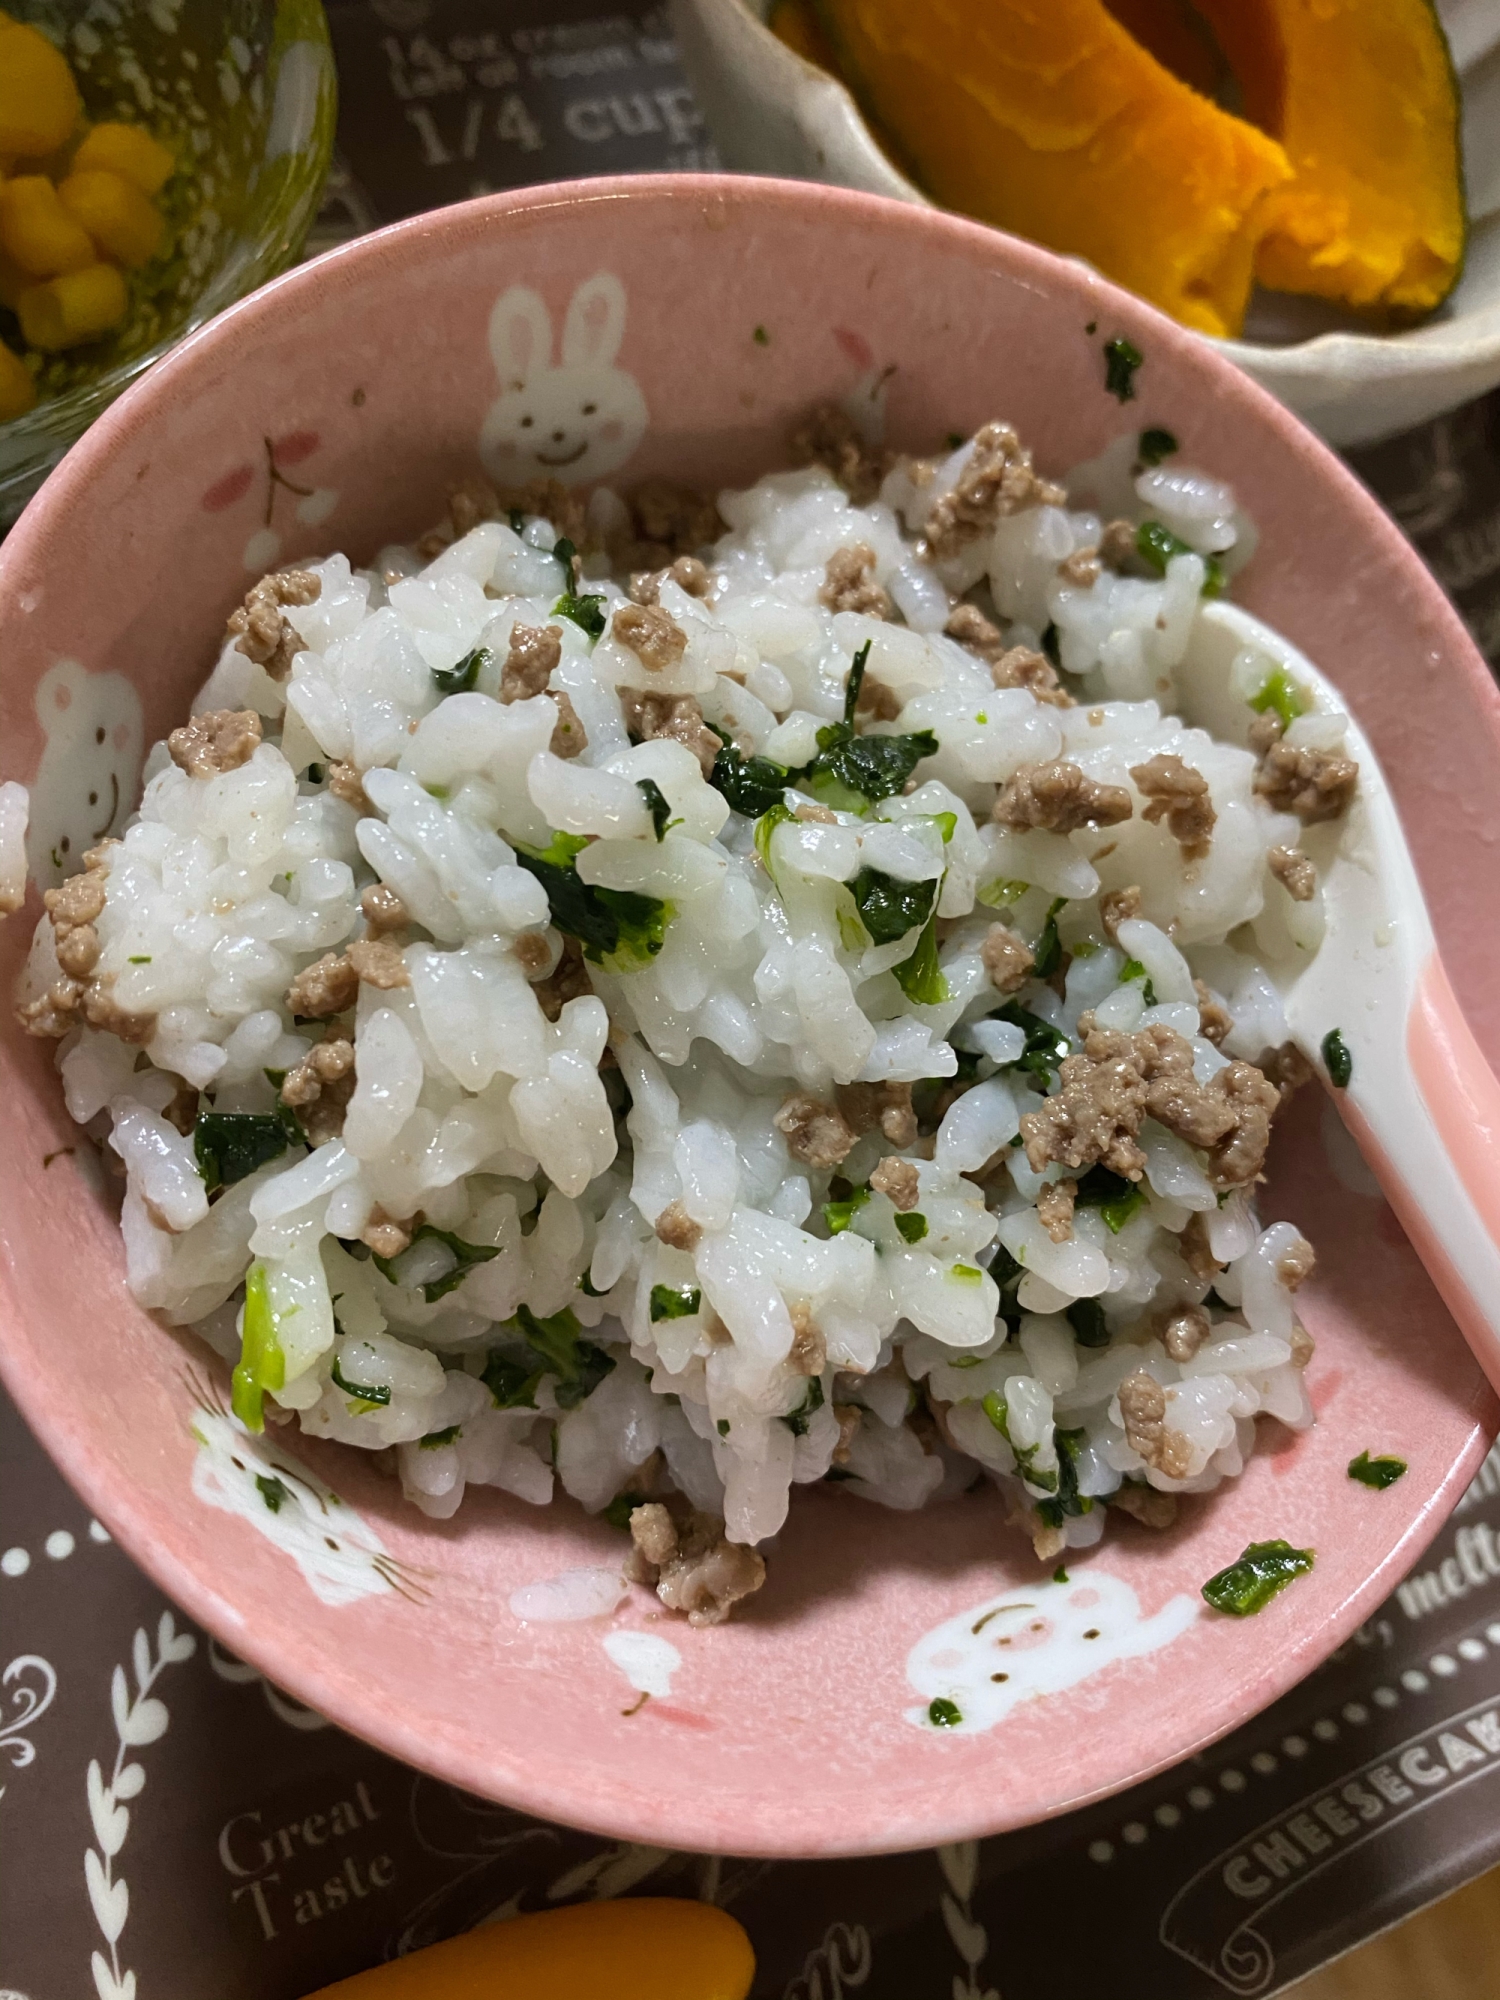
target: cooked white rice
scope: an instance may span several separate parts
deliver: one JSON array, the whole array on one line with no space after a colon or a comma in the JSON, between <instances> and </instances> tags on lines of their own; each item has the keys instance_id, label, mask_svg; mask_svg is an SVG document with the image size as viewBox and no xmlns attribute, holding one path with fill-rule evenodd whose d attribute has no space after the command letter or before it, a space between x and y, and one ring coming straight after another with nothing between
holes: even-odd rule
<instances>
[{"instance_id":1,"label":"cooked white rice","mask_svg":"<svg viewBox=\"0 0 1500 2000\"><path fill-rule=\"evenodd\" d=\"M861 508L817 465L721 495L708 602L663 579L658 600L688 639L680 661L654 674L607 628L597 641L555 608L568 580L549 520L484 521L429 562L398 548L358 571L340 554L312 564L320 595L285 611L302 649L280 685L228 639L195 710L258 710L266 739L238 769L192 777L158 744L124 840L103 853L95 990L150 1030L143 1051L100 1026L72 1026L59 1055L69 1110L124 1162L123 1239L134 1297L237 1362L236 1409L394 1457L408 1497L441 1519L478 1483L541 1505L561 1486L591 1512L676 1489L750 1546L778 1533L794 1486L835 1476L852 1496L910 1510L988 1477L1004 1488L1044 1557L1098 1540L1110 1495L1202 1492L1241 1472L1264 1412L1296 1428L1312 1422L1283 1259L1297 1232L1258 1223L1251 1186L1216 1187L1201 1153L1148 1118L1145 1175L1122 1205L1078 1203L1071 1238L1052 1240L1035 1201L1067 1169L1029 1167L1019 1123L1056 1076L1032 1060L1017 1007L1077 1048L1081 1012L1124 1032L1163 1023L1188 1038L1196 1080L1286 1040L1261 944L1317 943L1318 899L1293 904L1266 865L1302 828L1252 792L1256 757L1175 717L1173 674L1193 636L1210 554L1232 569L1247 532L1228 489L1175 465L1130 476L1130 440L1083 477L1113 512L1162 521L1189 545L1164 572L1065 582L1058 562L1100 542L1101 516L1045 503L1000 516L945 562L929 560L921 526L969 460L966 444L922 480L900 466ZM348 1016L357 1077L340 1136L282 1151L211 1197L193 1143L166 1114L192 1088L201 1114L276 1114L278 1083L323 1037L286 1004L295 973L362 934L360 891L379 879L400 894L412 926L396 935L408 984L362 986ZM867 644L866 687L888 691L877 733L934 732L906 791L831 818L759 822L734 811L680 741L630 742L617 688L688 694L740 751L803 768L843 712L852 659ZM543 882L516 857L550 848L582 883L665 903L660 949L587 966L591 986L549 1022L529 981L562 950ZM902 1147L869 1130L831 1173L791 1156L775 1114L798 1091L828 1102L855 1081L914 1084L924 1135ZM998 789L1021 767L1062 759L1132 794L1134 816L1104 831L1011 831L991 820ZM942 631L966 594L1022 646L1050 628L1075 706L1040 701ZM551 690L567 693L588 740L578 759L553 756L554 698L496 699L513 626L553 624L563 643ZM1165 753L1206 777L1217 822L1202 859L1146 818L1129 770ZM1066 975L998 994L979 949L1000 919L1038 951L1052 911ZM872 945L849 888L869 868L931 902L937 921ZM1181 1449L1169 1472L1128 1443L1117 1390L1141 1370L1159 1384ZM889 621L823 605L828 558L864 543L896 608ZM1206 1301L1209 1340L1180 1364L1163 1347L1164 1315ZM916 1208L862 1190L892 1153L916 1167ZM420 1234L384 1268L360 1239L382 1216ZM52 925L40 925L27 981L33 997L60 980ZM893 970L936 941L941 974L912 999ZM1107 933L1099 896L1138 883L1144 912ZM1233 1021L1221 1048L1200 1033L1199 978ZM1194 1274L1179 1239L1200 1215L1218 1275ZM472 690L444 695L434 677L487 649ZM328 789L333 761L363 774L365 813ZM672 1203L692 1226L693 1250L663 1242L653 1227ZM586 557L606 620L628 598ZM659 839L640 781L651 780L671 812ZM588 516L602 531L624 514L605 493ZM789 807L830 788L790 783ZM16 818L0 799L0 849Z\"/></svg>"}]
</instances>

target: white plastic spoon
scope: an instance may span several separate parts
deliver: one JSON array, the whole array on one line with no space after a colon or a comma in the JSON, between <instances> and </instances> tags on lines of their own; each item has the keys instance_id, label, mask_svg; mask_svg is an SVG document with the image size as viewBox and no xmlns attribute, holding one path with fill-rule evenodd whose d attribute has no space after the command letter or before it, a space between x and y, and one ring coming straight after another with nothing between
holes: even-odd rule
<instances>
[{"instance_id":1,"label":"white plastic spoon","mask_svg":"<svg viewBox=\"0 0 1500 2000\"><path fill-rule=\"evenodd\" d=\"M1303 845L1318 865L1326 932L1314 949L1315 905L1294 905L1278 887L1289 929L1266 967L1280 992L1293 1040L1325 1078L1324 1039L1336 1029L1352 1063L1347 1087L1332 1089L1335 1104L1492 1385L1500 1391L1500 1084L1463 1018L1439 957L1426 905L1396 811L1375 755L1337 693L1312 664L1283 638L1235 605L1214 602L1198 618L1189 656L1177 672L1183 713L1221 739L1244 744L1253 718L1244 694L1248 652L1287 674L1312 714L1347 718L1343 751L1359 764L1358 796L1340 821L1307 830Z\"/></svg>"}]
</instances>

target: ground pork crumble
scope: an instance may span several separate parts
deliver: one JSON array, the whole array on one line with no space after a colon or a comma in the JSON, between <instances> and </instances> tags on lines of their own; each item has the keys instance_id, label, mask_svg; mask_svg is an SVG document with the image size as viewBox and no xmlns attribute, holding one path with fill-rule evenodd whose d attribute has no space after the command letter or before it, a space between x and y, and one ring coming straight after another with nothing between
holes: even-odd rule
<instances>
[{"instance_id":1,"label":"ground pork crumble","mask_svg":"<svg viewBox=\"0 0 1500 2000\"><path fill-rule=\"evenodd\" d=\"M1253 1064L1233 1061L1202 1085L1193 1077L1193 1046L1174 1030L1160 1024L1132 1033L1098 1029L1087 1012L1080 1020L1083 1050L1062 1060L1058 1089L1020 1120L1028 1165L1039 1174L1056 1160L1074 1172L1099 1164L1124 1178L1139 1180L1147 1162L1136 1138L1147 1115L1207 1156L1206 1172L1219 1189L1243 1185L1257 1178L1264 1164L1272 1115L1280 1103L1279 1092Z\"/></svg>"},{"instance_id":2,"label":"ground pork crumble","mask_svg":"<svg viewBox=\"0 0 1500 2000\"><path fill-rule=\"evenodd\" d=\"M819 407L806 422L792 430L789 439L789 453L793 466L822 465L842 487L856 506L865 506L875 499L887 468L885 454L870 448L846 411L830 404Z\"/></svg>"},{"instance_id":3,"label":"ground pork crumble","mask_svg":"<svg viewBox=\"0 0 1500 2000\"><path fill-rule=\"evenodd\" d=\"M1111 826L1129 819L1134 809L1130 793L1125 787L1095 781L1073 762L1062 761L1021 766L1006 782L996 799L992 814L996 823L1017 831L1038 830L1066 834L1085 829Z\"/></svg>"},{"instance_id":4,"label":"ground pork crumble","mask_svg":"<svg viewBox=\"0 0 1500 2000\"><path fill-rule=\"evenodd\" d=\"M189 723L171 732L167 740L171 760L190 777L212 777L238 768L248 761L262 741L262 720L256 712L223 710L196 715Z\"/></svg>"},{"instance_id":5,"label":"ground pork crumble","mask_svg":"<svg viewBox=\"0 0 1500 2000\"><path fill-rule=\"evenodd\" d=\"M1035 962L1033 951L1018 934L1005 925L997 923L991 927L980 947L981 960L996 991L1004 996L1018 991L1030 978Z\"/></svg>"},{"instance_id":6,"label":"ground pork crumble","mask_svg":"<svg viewBox=\"0 0 1500 2000\"><path fill-rule=\"evenodd\" d=\"M320 579L307 570L289 569L262 577L248 592L241 607L231 614L226 630L236 637L236 649L264 668L272 680L283 681L288 677L301 640L282 613L285 606L305 606L317 600L321 590Z\"/></svg>"},{"instance_id":7,"label":"ground pork crumble","mask_svg":"<svg viewBox=\"0 0 1500 2000\"><path fill-rule=\"evenodd\" d=\"M789 1154L795 1159L820 1171L826 1171L840 1164L853 1148L856 1135L839 1111L811 1094L800 1092L787 1097L775 1115L773 1122L786 1139Z\"/></svg>"},{"instance_id":8,"label":"ground pork crumble","mask_svg":"<svg viewBox=\"0 0 1500 2000\"><path fill-rule=\"evenodd\" d=\"M1309 902L1317 891L1317 871L1315 865L1306 854L1296 847L1279 845L1269 849L1267 861L1271 873L1296 902Z\"/></svg>"},{"instance_id":9,"label":"ground pork crumble","mask_svg":"<svg viewBox=\"0 0 1500 2000\"><path fill-rule=\"evenodd\" d=\"M634 1507L629 1518L633 1549L624 1569L628 1580L652 1585L664 1606L686 1614L690 1625L701 1627L723 1623L735 1603L761 1589L767 1572L764 1560L757 1552L727 1540L722 1519L692 1509L680 1520L660 1501Z\"/></svg>"},{"instance_id":10,"label":"ground pork crumble","mask_svg":"<svg viewBox=\"0 0 1500 2000\"><path fill-rule=\"evenodd\" d=\"M855 612L883 620L889 619L892 608L891 598L876 579L877 556L867 544L862 542L835 551L826 563L825 580L819 592L819 602L834 612Z\"/></svg>"},{"instance_id":11,"label":"ground pork crumble","mask_svg":"<svg viewBox=\"0 0 1500 2000\"><path fill-rule=\"evenodd\" d=\"M711 773L721 747L721 740L704 721L699 701L691 695L671 695L628 688L619 689L622 711L628 732L634 740L642 742L664 739L680 742L694 754L705 776Z\"/></svg>"},{"instance_id":12,"label":"ground pork crumble","mask_svg":"<svg viewBox=\"0 0 1500 2000\"><path fill-rule=\"evenodd\" d=\"M1351 804L1357 788L1358 763L1338 753L1283 742L1284 725L1275 710L1257 716L1250 729L1249 743L1259 760L1254 780L1254 792L1276 811L1292 813L1307 826L1339 818Z\"/></svg>"},{"instance_id":13,"label":"ground pork crumble","mask_svg":"<svg viewBox=\"0 0 1500 2000\"><path fill-rule=\"evenodd\" d=\"M1205 777L1175 755L1158 754L1143 764L1131 767L1130 776L1147 801L1142 813L1147 823L1165 822L1168 831L1178 843L1185 860L1200 859L1207 855L1217 816Z\"/></svg>"},{"instance_id":14,"label":"ground pork crumble","mask_svg":"<svg viewBox=\"0 0 1500 2000\"><path fill-rule=\"evenodd\" d=\"M1188 1439L1165 1423L1167 1404L1166 1392L1146 1370L1138 1370L1125 1378L1118 1392L1120 1417L1127 1443L1145 1464L1170 1479L1186 1478L1191 1470L1192 1452Z\"/></svg>"},{"instance_id":15,"label":"ground pork crumble","mask_svg":"<svg viewBox=\"0 0 1500 2000\"><path fill-rule=\"evenodd\" d=\"M933 556L940 560L958 553L963 547L992 528L998 519L1033 506L1066 504L1066 489L1041 477L1034 469L1031 451L1022 446L1015 430L1003 422L982 425L954 488L938 498L926 520L923 531Z\"/></svg>"},{"instance_id":16,"label":"ground pork crumble","mask_svg":"<svg viewBox=\"0 0 1500 2000\"><path fill-rule=\"evenodd\" d=\"M944 632L989 666L993 683L997 690L1025 686L1040 703L1061 708L1074 707L1074 698L1060 684L1056 670L1046 655L1029 647L1009 644L995 624L974 604L960 603L945 622Z\"/></svg>"}]
</instances>

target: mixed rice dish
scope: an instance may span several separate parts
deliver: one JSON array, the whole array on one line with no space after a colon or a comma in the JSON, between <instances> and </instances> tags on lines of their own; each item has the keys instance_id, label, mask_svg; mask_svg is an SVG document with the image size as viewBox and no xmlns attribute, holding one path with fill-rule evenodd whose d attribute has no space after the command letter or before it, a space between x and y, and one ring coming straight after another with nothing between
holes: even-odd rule
<instances>
[{"instance_id":1,"label":"mixed rice dish","mask_svg":"<svg viewBox=\"0 0 1500 2000\"><path fill-rule=\"evenodd\" d=\"M1292 1224L1260 1225L1254 1199L1278 1109L1310 1069L1290 1044L1271 968L1318 947L1321 887L1304 830L1340 819L1358 784L1337 716L1313 715L1286 674L1248 649L1233 668L1244 728L1221 741L1177 715L1174 672L1254 535L1223 484L1181 467L1164 431L1122 440L1065 493L1000 423L930 460L880 458L833 408L793 439L795 468L710 501L657 481L631 494L461 488L444 527L357 570L342 554L266 577L250 591L188 721L150 753L139 812L46 899L18 1003L31 1032L56 1038L68 1110L124 1167L123 1236L134 1298L232 1363L235 1414L380 1453L416 1507L446 1519L477 1484L541 1505L561 1490L631 1532L631 1572L699 1624L758 1589L795 1486L834 1481L851 1497L909 1511L992 1481L1044 1564L1099 1541L1114 1510L1152 1527L1244 1467L1264 1414L1296 1429L1312 1423L1295 1295L1314 1253Z\"/></svg>"}]
</instances>

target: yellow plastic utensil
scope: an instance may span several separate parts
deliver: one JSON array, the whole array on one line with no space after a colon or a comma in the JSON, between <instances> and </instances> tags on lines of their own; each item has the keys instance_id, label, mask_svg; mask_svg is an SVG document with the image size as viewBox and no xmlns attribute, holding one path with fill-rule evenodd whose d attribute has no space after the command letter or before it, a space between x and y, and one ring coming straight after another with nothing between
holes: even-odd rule
<instances>
[{"instance_id":1,"label":"yellow plastic utensil","mask_svg":"<svg viewBox=\"0 0 1500 2000\"><path fill-rule=\"evenodd\" d=\"M360 1974L307 1996L307 2000L690 2000L746 2000L754 1973L754 1954L744 1928L713 1905L674 1899L630 1899L569 1907L494 1924Z\"/></svg>"}]
</instances>

